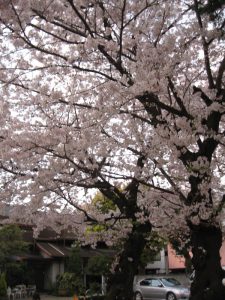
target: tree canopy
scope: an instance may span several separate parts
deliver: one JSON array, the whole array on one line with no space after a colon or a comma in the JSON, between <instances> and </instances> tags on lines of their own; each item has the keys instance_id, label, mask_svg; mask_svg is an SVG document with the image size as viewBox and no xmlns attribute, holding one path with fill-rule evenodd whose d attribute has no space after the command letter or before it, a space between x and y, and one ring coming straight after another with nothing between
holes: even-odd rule
<instances>
[{"instance_id":1,"label":"tree canopy","mask_svg":"<svg viewBox=\"0 0 225 300\"><path fill-rule=\"evenodd\" d=\"M10 261L11 258L12 260L12 256L17 254L26 253L27 249L27 243L24 242L22 238L22 234L20 229L18 226L14 225L5 225L0 228L0 269L5 272L5 264Z\"/></svg>"},{"instance_id":2,"label":"tree canopy","mask_svg":"<svg viewBox=\"0 0 225 300\"><path fill-rule=\"evenodd\" d=\"M125 257L129 257L131 262L121 263L124 269L139 262L134 257L138 256L145 246L147 233L154 226L168 235L177 237L181 243L192 247L194 267L196 271L196 281L193 285L191 299L202 299L206 289L208 299L224 299L225 289L220 282L224 275L220 265L219 249L222 242L222 223L224 216L224 124L225 100L224 77L225 66L224 43L224 1L186 0L153 0L139 1L133 0L109 1L65 0L57 1L8 0L0 2L1 42L0 50L1 112L1 198L12 203L25 201L27 207L22 216L28 220L37 209L48 212L49 217L57 216L58 224L61 217L57 212L69 213L64 225L70 225L82 238L87 222L106 224L112 229L118 227L122 236L127 237L127 246L135 242L141 247L135 253L127 250ZM97 189L106 197L112 200L117 209L113 212L103 214L92 205L80 201L80 190ZM106 240L110 241L113 237L109 230ZM118 187L122 182L126 188L121 191ZM70 209L75 209L77 214L71 214ZM38 223L43 225L44 218Z\"/></svg>"},{"instance_id":3,"label":"tree canopy","mask_svg":"<svg viewBox=\"0 0 225 300\"><path fill-rule=\"evenodd\" d=\"M32 279L32 272L27 269L27 264L23 261L16 261L15 258L17 256L23 256L28 253L28 244L23 241L22 232L18 226L13 224L3 225L0 228L0 270L2 277L0 280L2 285L2 293L4 289L4 285L12 286L16 285L21 283L21 280L25 280L27 282ZM5 276L6 277L7 285L5 282Z\"/></svg>"}]
</instances>

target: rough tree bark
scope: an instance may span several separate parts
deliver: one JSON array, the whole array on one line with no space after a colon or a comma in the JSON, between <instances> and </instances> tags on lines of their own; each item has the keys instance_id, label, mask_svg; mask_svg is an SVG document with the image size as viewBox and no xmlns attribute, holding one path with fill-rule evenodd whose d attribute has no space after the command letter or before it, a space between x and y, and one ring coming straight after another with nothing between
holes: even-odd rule
<instances>
[{"instance_id":1,"label":"rough tree bark","mask_svg":"<svg viewBox=\"0 0 225 300\"><path fill-rule=\"evenodd\" d=\"M131 300L133 297L133 291L132 289L134 277L138 272L138 270L140 263L140 258L146 244L146 238L145 240L146 233L149 233L151 229L151 224L138 224L133 227L133 229L128 238L125 242L123 249L119 256L119 262L115 268L115 272L109 277L108 281L108 285L109 289L105 300Z\"/></svg>"},{"instance_id":2,"label":"rough tree bark","mask_svg":"<svg viewBox=\"0 0 225 300\"><path fill-rule=\"evenodd\" d=\"M193 258L192 256L192 261L195 272L195 277L191 287L191 295L190 300L225 300L225 288L222 284L222 280L225 276L225 271L221 268L220 259L220 255L219 251L222 244L222 234L220 228L210 225L207 226L201 225L192 228L192 234L191 239Z\"/></svg>"}]
</instances>

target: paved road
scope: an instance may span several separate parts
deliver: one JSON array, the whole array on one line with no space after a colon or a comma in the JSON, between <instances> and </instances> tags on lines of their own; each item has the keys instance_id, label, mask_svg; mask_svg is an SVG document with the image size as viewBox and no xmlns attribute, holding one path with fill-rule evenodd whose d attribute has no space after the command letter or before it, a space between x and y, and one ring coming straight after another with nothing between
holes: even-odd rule
<instances>
[{"instance_id":1,"label":"paved road","mask_svg":"<svg viewBox=\"0 0 225 300\"><path fill-rule=\"evenodd\" d=\"M76 300L72 297L59 297L50 295L42 294L40 296L41 300ZM32 300L32 298L30 297L26 298L24 300ZM22 300L24 299L20 299Z\"/></svg>"},{"instance_id":2,"label":"paved road","mask_svg":"<svg viewBox=\"0 0 225 300\"><path fill-rule=\"evenodd\" d=\"M73 300L73 297L60 297L48 295L41 295L41 300Z\"/></svg>"}]
</instances>

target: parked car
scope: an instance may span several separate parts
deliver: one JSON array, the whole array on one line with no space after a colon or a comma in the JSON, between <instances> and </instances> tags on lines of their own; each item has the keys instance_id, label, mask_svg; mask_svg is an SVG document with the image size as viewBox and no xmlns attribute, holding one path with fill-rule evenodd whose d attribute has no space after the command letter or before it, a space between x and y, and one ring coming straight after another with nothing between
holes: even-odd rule
<instances>
[{"instance_id":1,"label":"parked car","mask_svg":"<svg viewBox=\"0 0 225 300\"><path fill-rule=\"evenodd\" d=\"M181 285L180 282L173 278L168 278L164 277L154 278L146 277L148 278L141 279L134 283L133 287L134 297L135 300L178 300L183 299L181 300L189 299L190 294L190 290L187 288Z\"/></svg>"}]
</instances>

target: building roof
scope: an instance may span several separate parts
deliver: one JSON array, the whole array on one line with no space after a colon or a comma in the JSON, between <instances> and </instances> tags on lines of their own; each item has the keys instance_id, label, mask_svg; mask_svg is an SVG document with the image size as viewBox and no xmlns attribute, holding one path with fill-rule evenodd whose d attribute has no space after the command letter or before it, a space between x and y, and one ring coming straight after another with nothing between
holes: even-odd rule
<instances>
[{"instance_id":1,"label":"building roof","mask_svg":"<svg viewBox=\"0 0 225 300\"><path fill-rule=\"evenodd\" d=\"M51 258L59 258L68 257L71 252L71 250L69 247L61 246L58 245L54 243L42 242L37 242L36 245L37 247L41 252L44 255Z\"/></svg>"},{"instance_id":2,"label":"building roof","mask_svg":"<svg viewBox=\"0 0 225 300\"><path fill-rule=\"evenodd\" d=\"M43 242L37 242L36 245L37 247L40 251L42 256L44 256L50 258L63 258L67 257L71 254L72 248L70 247L62 246L55 243ZM115 250L108 249L104 249L80 248L79 250L80 256L84 258L88 258L101 255L113 256L116 253Z\"/></svg>"}]
</instances>

